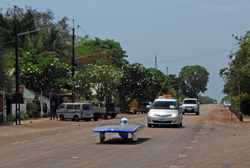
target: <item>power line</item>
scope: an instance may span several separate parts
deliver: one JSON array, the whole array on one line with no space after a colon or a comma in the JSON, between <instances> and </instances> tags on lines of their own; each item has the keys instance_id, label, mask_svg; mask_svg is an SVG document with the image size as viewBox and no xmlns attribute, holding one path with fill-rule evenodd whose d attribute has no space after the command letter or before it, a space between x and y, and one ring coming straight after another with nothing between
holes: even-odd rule
<instances>
[{"instance_id":1,"label":"power line","mask_svg":"<svg viewBox=\"0 0 250 168\"><path fill-rule=\"evenodd\" d=\"M11 42L6 42L0 43L1 44L2 44L14 43L16 41L9 41Z\"/></svg>"},{"instance_id":2,"label":"power line","mask_svg":"<svg viewBox=\"0 0 250 168\"><path fill-rule=\"evenodd\" d=\"M79 28L83 31L90 37L93 39L93 37L85 30L80 26L78 22L74 21L79 25Z\"/></svg>"},{"instance_id":3,"label":"power line","mask_svg":"<svg viewBox=\"0 0 250 168\"><path fill-rule=\"evenodd\" d=\"M226 50L220 51L215 53L207 54L199 56L192 57L188 58L177 59L173 60L161 61L159 61L160 63L169 62L181 61L185 60L194 59L198 58L205 57L217 54L232 50L233 49L228 49ZM141 62L145 64L150 63L154 63L152 62ZM232 48L235 49L237 48Z\"/></svg>"},{"instance_id":4,"label":"power line","mask_svg":"<svg viewBox=\"0 0 250 168\"><path fill-rule=\"evenodd\" d=\"M1 1L0 2L11 6L17 6L15 5Z\"/></svg>"}]
</instances>

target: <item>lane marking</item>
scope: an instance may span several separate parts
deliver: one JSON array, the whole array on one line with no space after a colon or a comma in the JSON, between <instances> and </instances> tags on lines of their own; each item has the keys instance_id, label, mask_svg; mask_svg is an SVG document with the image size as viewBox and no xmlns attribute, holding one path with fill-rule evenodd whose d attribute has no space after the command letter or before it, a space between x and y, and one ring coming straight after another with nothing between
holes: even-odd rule
<instances>
[{"instance_id":1,"label":"lane marking","mask_svg":"<svg viewBox=\"0 0 250 168\"><path fill-rule=\"evenodd\" d=\"M180 154L179 157L183 157L181 158L187 157L187 154Z\"/></svg>"},{"instance_id":2,"label":"lane marking","mask_svg":"<svg viewBox=\"0 0 250 168\"><path fill-rule=\"evenodd\" d=\"M210 120L217 110L214 110L214 111L210 117L208 118L206 122L208 122Z\"/></svg>"}]
</instances>

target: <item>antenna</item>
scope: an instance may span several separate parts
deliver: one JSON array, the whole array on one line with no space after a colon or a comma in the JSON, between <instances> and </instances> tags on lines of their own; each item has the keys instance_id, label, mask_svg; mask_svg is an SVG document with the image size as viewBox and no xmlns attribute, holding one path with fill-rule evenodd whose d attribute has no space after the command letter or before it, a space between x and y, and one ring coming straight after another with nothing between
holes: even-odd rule
<instances>
[{"instance_id":1,"label":"antenna","mask_svg":"<svg viewBox=\"0 0 250 168\"><path fill-rule=\"evenodd\" d=\"M157 69L157 54L156 52L155 59L155 69Z\"/></svg>"}]
</instances>

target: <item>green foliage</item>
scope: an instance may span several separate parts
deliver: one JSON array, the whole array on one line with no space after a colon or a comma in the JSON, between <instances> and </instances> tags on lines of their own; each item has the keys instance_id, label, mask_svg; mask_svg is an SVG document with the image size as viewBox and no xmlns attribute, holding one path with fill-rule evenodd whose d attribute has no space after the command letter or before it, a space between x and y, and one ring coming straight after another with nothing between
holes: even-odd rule
<instances>
[{"instance_id":1,"label":"green foliage","mask_svg":"<svg viewBox=\"0 0 250 168\"><path fill-rule=\"evenodd\" d=\"M234 38L238 41L237 44L239 45L239 49L234 53L232 51L229 57L231 60L228 67L221 69L219 74L223 79L225 83L223 90L223 93L227 94L231 94L235 96L238 94L238 86L240 86L241 91L244 93L250 93L250 55L249 51L250 45L250 31L247 31L245 35L240 37L235 36L237 37Z\"/></svg>"},{"instance_id":2,"label":"green foliage","mask_svg":"<svg viewBox=\"0 0 250 168\"><path fill-rule=\"evenodd\" d=\"M36 50L32 50L29 52L25 52L23 53L23 57L19 58L20 62L19 66L20 68L20 78L22 83L27 87L31 89L36 91L41 90L48 91L52 89L61 89L69 80L71 75L69 73L70 69L69 65L65 63L61 63L59 59L54 55L50 54L45 57L43 57L36 55Z\"/></svg>"},{"instance_id":3,"label":"green foliage","mask_svg":"<svg viewBox=\"0 0 250 168\"><path fill-rule=\"evenodd\" d=\"M207 96L204 96L198 95L198 100L200 103L207 104L214 104L215 100Z\"/></svg>"},{"instance_id":4,"label":"green foliage","mask_svg":"<svg viewBox=\"0 0 250 168\"><path fill-rule=\"evenodd\" d=\"M80 74L76 76L83 75L79 81L81 86L85 86L80 89L85 89L85 94L88 89L89 91L90 85L95 94L91 95L99 100L104 100L104 97L108 97L112 96L117 93L117 88L120 82L121 74L121 72L117 70L113 67L104 65L100 66L90 64L86 66L86 70L84 75L84 71L81 71Z\"/></svg>"},{"instance_id":5,"label":"green foliage","mask_svg":"<svg viewBox=\"0 0 250 168\"><path fill-rule=\"evenodd\" d=\"M91 40L85 40L80 43L79 44L76 49L76 54L80 56L85 55L96 53L97 50L108 51L112 59L112 65L116 67L123 67L121 66L128 63L128 61L123 58L127 58L126 51L124 51L120 45L120 43L113 40L108 39L104 40L98 39L100 38L95 38L95 40L89 39Z\"/></svg>"},{"instance_id":6,"label":"green foliage","mask_svg":"<svg viewBox=\"0 0 250 168\"><path fill-rule=\"evenodd\" d=\"M209 73L204 67L197 65L194 65L190 66L186 66L182 68L179 74L179 78L186 82L184 83L190 87L186 89L189 89L188 96L189 97L194 97L196 98L200 92L204 93L207 89L207 84L209 80Z\"/></svg>"},{"instance_id":7,"label":"green foliage","mask_svg":"<svg viewBox=\"0 0 250 168\"><path fill-rule=\"evenodd\" d=\"M250 94L246 93L243 94L242 92L240 95L240 111L245 115L250 115ZM239 110L239 96L233 96L232 99L232 108Z\"/></svg>"},{"instance_id":8,"label":"green foliage","mask_svg":"<svg viewBox=\"0 0 250 168\"><path fill-rule=\"evenodd\" d=\"M27 113L21 112L20 115L20 119L23 120L29 118L29 115Z\"/></svg>"},{"instance_id":9,"label":"green foliage","mask_svg":"<svg viewBox=\"0 0 250 168\"><path fill-rule=\"evenodd\" d=\"M15 121L16 120L16 116L13 114L8 114L8 121L10 122L11 121Z\"/></svg>"},{"instance_id":10,"label":"green foliage","mask_svg":"<svg viewBox=\"0 0 250 168\"><path fill-rule=\"evenodd\" d=\"M37 103L31 102L33 103L31 103L26 106L28 106L27 109L28 107L28 112L34 113L33 114L33 116L37 114L39 107ZM29 115L29 114L28 113L28 115Z\"/></svg>"},{"instance_id":11,"label":"green foliage","mask_svg":"<svg viewBox=\"0 0 250 168\"><path fill-rule=\"evenodd\" d=\"M119 88L119 93L123 108L122 110L126 109L126 108L133 99L141 99L146 95L153 92L153 87L156 83L156 80L152 73L149 70L137 63L133 63L135 64L127 64L122 67L122 76Z\"/></svg>"}]
</instances>

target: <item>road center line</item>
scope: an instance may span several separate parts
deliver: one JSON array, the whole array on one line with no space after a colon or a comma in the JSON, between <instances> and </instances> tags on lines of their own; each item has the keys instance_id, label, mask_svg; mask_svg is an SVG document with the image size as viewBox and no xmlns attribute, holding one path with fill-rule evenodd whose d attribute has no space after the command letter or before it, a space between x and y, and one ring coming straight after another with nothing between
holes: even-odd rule
<instances>
[{"instance_id":1,"label":"road center line","mask_svg":"<svg viewBox=\"0 0 250 168\"><path fill-rule=\"evenodd\" d=\"M214 110L214 111L210 117L209 116L209 120L208 118L206 122L208 122L210 120L217 110Z\"/></svg>"}]
</instances>

